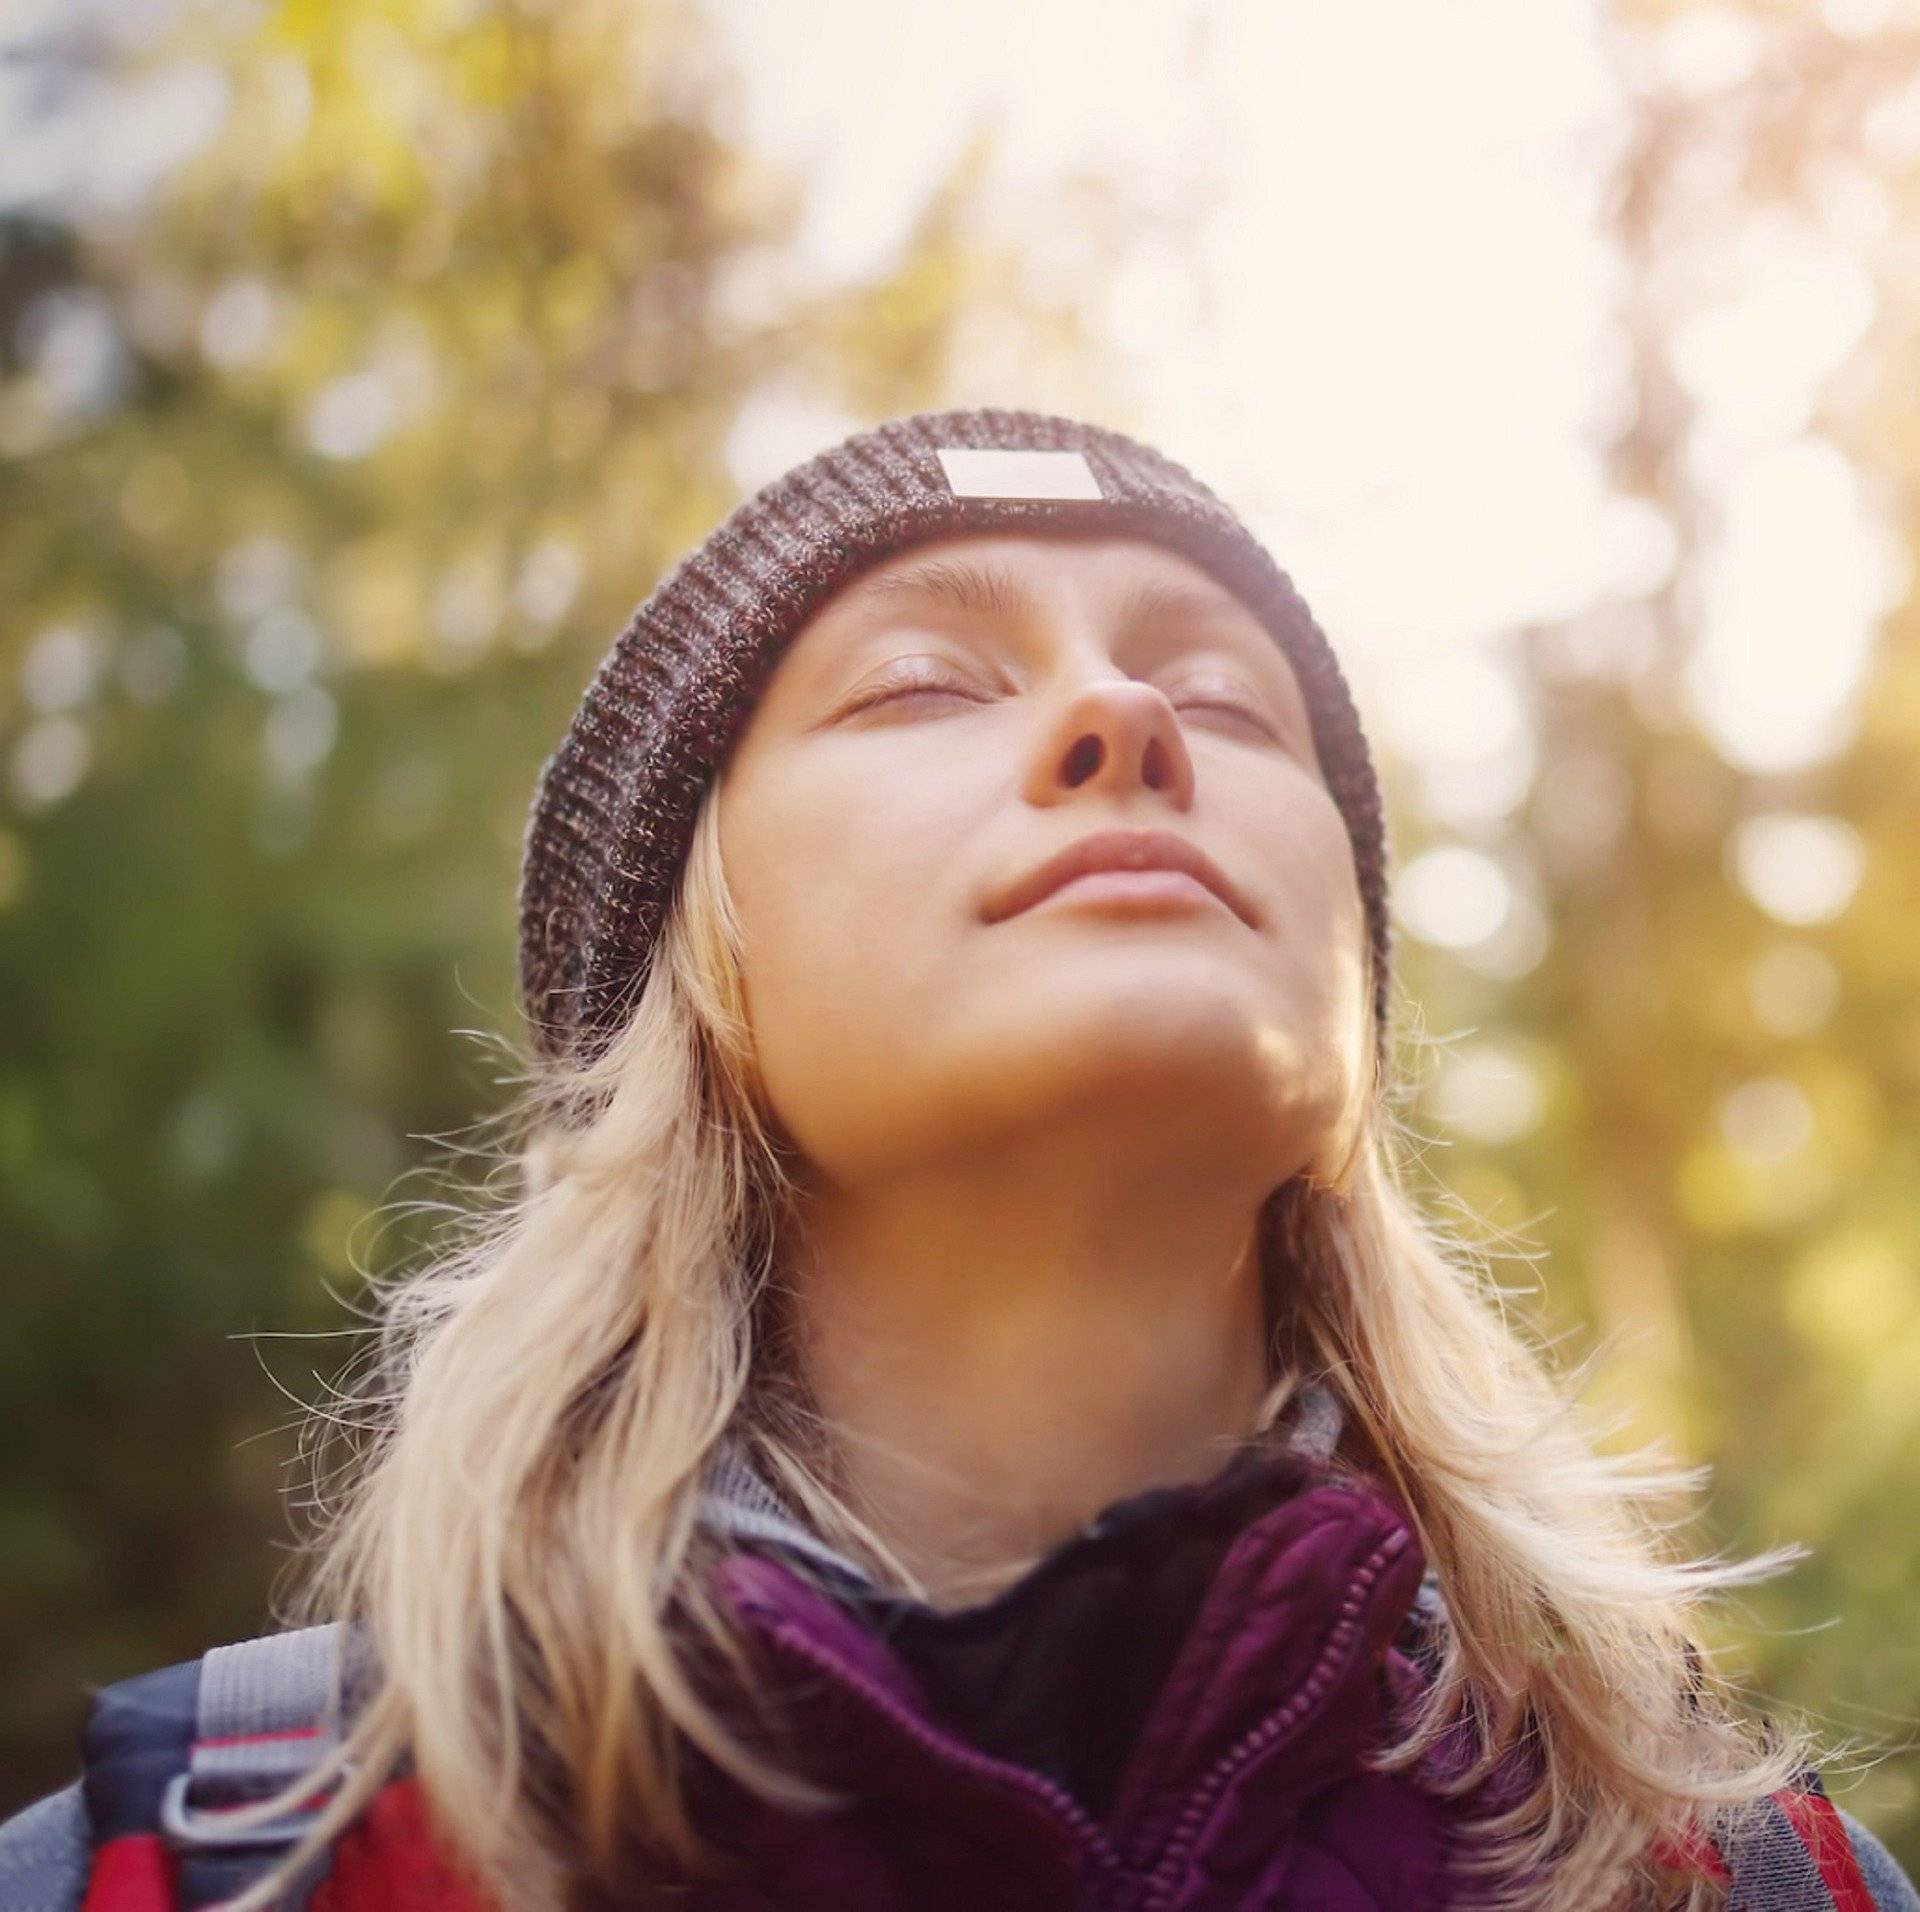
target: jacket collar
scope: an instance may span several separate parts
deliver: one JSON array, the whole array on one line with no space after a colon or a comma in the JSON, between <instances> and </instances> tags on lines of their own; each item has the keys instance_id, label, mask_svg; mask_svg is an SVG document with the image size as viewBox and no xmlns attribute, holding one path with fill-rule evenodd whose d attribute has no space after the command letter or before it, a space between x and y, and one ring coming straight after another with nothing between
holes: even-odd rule
<instances>
[{"instance_id":1,"label":"jacket collar","mask_svg":"<svg viewBox=\"0 0 1920 1912\"><path fill-rule=\"evenodd\" d=\"M721 1438L708 1467L697 1506L697 1519L716 1532L789 1553L842 1578L863 1592L879 1594L878 1584L866 1568L813 1532L750 1460L742 1444L730 1433ZM1323 1466L1330 1462L1346 1424L1339 1398L1321 1382L1304 1384L1290 1403L1282 1424L1281 1451ZM1082 1532L1096 1528L1109 1510L1105 1509Z\"/></svg>"},{"instance_id":2,"label":"jacket collar","mask_svg":"<svg viewBox=\"0 0 1920 1912\"><path fill-rule=\"evenodd\" d=\"M750 1469L716 1464L702 1513L710 1525L750 1542L715 1561L716 1590L769 1656L762 1671L798 1712L808 1763L818 1778L942 1800L944 1810L1024 1819L1034 1837L1071 1837L1097 1866L1117 1862L1107 1828L1134 1852L1177 1850L1186 1821L1207 1800L1228 1816L1269 1814L1354 1768L1393 1704L1385 1661L1418 1596L1424 1561L1408 1515L1368 1477L1327 1464L1339 1419L1303 1393L1275 1440L1247 1444L1209 1481L1147 1490L1112 1504L998 1595L976 1606L938 1612L881 1589L851 1561L824 1546ZM1139 1660L1146 1671L1122 1706L1114 1666ZM848 1575L849 1588L822 1587L798 1556ZM1089 1776L1088 1747L1109 1740L1115 1757ZM1062 1740L1053 1730L1061 1720L1099 1722Z\"/></svg>"}]
</instances>

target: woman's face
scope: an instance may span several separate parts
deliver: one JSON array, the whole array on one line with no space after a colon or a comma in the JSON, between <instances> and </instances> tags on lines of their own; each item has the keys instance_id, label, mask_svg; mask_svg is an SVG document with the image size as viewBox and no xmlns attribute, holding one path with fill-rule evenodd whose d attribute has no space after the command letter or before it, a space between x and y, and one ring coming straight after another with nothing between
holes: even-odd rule
<instances>
[{"instance_id":1,"label":"woman's face","mask_svg":"<svg viewBox=\"0 0 1920 1912\"><path fill-rule=\"evenodd\" d=\"M809 621L783 655L727 765L719 794L722 855L744 932L747 1004L768 1101L812 1169L843 1188L1043 1134L1075 1119L1125 1127L1280 1180L1343 1151L1370 1068L1364 919L1345 825L1320 775L1302 694L1283 651L1249 611L1198 567L1156 543L996 534L916 546L859 575ZM1049 859L1096 832L1160 832L1208 858L1231 895L1166 871L1082 878L1028 903L1022 890Z\"/></svg>"}]
</instances>

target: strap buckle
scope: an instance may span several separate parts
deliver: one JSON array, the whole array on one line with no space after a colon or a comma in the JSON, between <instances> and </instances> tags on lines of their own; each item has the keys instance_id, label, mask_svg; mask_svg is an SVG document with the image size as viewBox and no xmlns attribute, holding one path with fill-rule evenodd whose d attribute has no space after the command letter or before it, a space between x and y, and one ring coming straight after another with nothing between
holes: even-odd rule
<instances>
[{"instance_id":1,"label":"strap buckle","mask_svg":"<svg viewBox=\"0 0 1920 1912\"><path fill-rule=\"evenodd\" d=\"M170 1844L184 1848L273 1848L293 1845L318 1821L334 1793L330 1790L319 1806L250 1825L234 1825L230 1818L241 1806L217 1807L195 1806L189 1797L194 1774L186 1769L172 1776L163 1793L159 1813L160 1828Z\"/></svg>"}]
</instances>

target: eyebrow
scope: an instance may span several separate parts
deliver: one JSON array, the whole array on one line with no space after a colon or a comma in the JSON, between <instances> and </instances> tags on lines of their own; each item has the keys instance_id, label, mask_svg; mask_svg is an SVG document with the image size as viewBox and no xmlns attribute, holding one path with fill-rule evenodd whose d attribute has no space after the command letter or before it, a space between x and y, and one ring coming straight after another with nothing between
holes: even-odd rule
<instances>
[{"instance_id":1,"label":"eyebrow","mask_svg":"<svg viewBox=\"0 0 1920 1912\"><path fill-rule=\"evenodd\" d=\"M868 580L868 596L883 602L917 598L962 612L1012 622L1033 619L1037 609L1034 599L1015 578L1000 567L955 559L934 559ZM1212 616L1235 613L1251 618L1252 614L1224 587L1145 579L1128 589L1119 606L1119 624L1127 632L1160 618Z\"/></svg>"}]
</instances>

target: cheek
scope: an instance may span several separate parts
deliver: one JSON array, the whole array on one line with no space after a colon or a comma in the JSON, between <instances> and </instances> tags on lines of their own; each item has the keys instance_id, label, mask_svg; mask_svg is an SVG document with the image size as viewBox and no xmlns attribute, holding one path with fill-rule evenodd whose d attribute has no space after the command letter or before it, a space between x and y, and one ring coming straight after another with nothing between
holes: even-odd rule
<instances>
[{"instance_id":1,"label":"cheek","mask_svg":"<svg viewBox=\"0 0 1920 1912\"><path fill-rule=\"evenodd\" d=\"M956 779L921 778L910 786L873 775L873 764L838 763L823 751L817 764L770 763L764 775L742 780L736 805L721 808L722 854L745 945L743 963L750 1022L769 1087L829 1076L836 1060L918 1019L923 998L938 991L940 956L954 947L955 915L964 900L953 875L964 832Z\"/></svg>"},{"instance_id":2,"label":"cheek","mask_svg":"<svg viewBox=\"0 0 1920 1912\"><path fill-rule=\"evenodd\" d=\"M1281 840L1286 850L1274 867L1266 892L1270 902L1268 932L1278 948L1282 980L1301 1031L1338 1071L1358 1067L1370 1037L1370 992L1367 977L1367 925L1348 833L1330 799L1296 810Z\"/></svg>"},{"instance_id":3,"label":"cheek","mask_svg":"<svg viewBox=\"0 0 1920 1912\"><path fill-rule=\"evenodd\" d=\"M750 790L731 817L722 814L722 848L729 888L741 930L743 978L756 1039L763 1042L770 1013L807 991L807 981L831 963L834 945L823 929L843 900L835 892L842 872L823 852L831 837L805 804L764 800ZM784 1013L772 1018L777 1027L790 1020Z\"/></svg>"}]
</instances>

